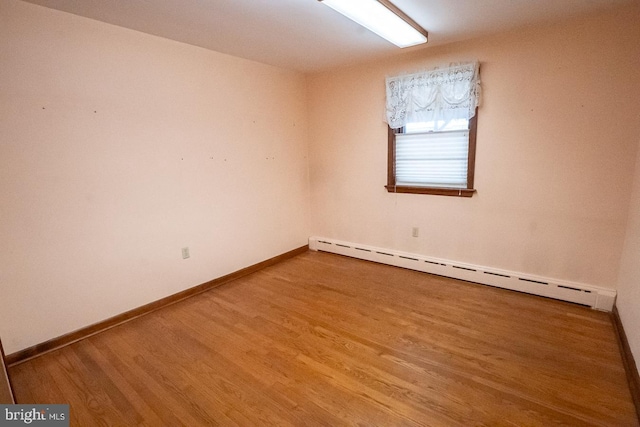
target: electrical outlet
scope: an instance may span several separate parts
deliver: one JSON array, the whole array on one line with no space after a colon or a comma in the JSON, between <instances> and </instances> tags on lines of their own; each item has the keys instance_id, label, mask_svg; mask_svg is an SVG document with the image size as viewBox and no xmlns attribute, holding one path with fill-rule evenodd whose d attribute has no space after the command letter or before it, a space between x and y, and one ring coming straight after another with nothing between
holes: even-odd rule
<instances>
[{"instance_id":1,"label":"electrical outlet","mask_svg":"<svg viewBox=\"0 0 640 427\"><path fill-rule=\"evenodd\" d=\"M419 228L417 227L413 227L412 230L412 236L415 237L419 237Z\"/></svg>"},{"instance_id":2,"label":"electrical outlet","mask_svg":"<svg viewBox=\"0 0 640 427\"><path fill-rule=\"evenodd\" d=\"M190 258L189 247L183 247L182 250L182 258L185 259Z\"/></svg>"}]
</instances>

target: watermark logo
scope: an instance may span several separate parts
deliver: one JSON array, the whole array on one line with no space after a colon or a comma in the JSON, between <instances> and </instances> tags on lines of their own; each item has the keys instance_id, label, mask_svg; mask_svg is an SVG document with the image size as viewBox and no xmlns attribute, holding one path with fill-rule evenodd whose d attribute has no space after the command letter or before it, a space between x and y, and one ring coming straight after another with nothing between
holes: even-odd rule
<instances>
[{"instance_id":1,"label":"watermark logo","mask_svg":"<svg viewBox=\"0 0 640 427\"><path fill-rule=\"evenodd\" d=\"M0 405L0 427L32 426L45 427L69 427L69 405L61 404L41 405L15 404L13 405Z\"/></svg>"}]
</instances>

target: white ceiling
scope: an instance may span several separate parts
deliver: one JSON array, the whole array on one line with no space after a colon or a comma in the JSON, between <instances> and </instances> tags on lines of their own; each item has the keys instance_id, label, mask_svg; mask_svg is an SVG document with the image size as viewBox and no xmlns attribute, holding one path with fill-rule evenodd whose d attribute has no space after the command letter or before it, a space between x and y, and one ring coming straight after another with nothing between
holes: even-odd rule
<instances>
[{"instance_id":1,"label":"white ceiling","mask_svg":"<svg viewBox=\"0 0 640 427\"><path fill-rule=\"evenodd\" d=\"M396 54L401 50L315 0L25 0L30 2L124 27L229 54L287 68L310 72ZM573 16L635 2L639 0L394 0L395 4L429 32L429 44L408 49L427 49L432 46Z\"/></svg>"}]
</instances>

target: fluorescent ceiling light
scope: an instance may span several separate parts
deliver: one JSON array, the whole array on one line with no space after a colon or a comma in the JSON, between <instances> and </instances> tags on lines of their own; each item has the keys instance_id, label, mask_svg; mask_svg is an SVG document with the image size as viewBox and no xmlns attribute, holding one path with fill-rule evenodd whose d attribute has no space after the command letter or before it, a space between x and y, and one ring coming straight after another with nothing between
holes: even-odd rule
<instances>
[{"instance_id":1,"label":"fluorescent ceiling light","mask_svg":"<svg viewBox=\"0 0 640 427\"><path fill-rule=\"evenodd\" d=\"M386 0L318 0L326 5L396 45L402 48L424 43L427 43L427 32L393 4Z\"/></svg>"}]
</instances>

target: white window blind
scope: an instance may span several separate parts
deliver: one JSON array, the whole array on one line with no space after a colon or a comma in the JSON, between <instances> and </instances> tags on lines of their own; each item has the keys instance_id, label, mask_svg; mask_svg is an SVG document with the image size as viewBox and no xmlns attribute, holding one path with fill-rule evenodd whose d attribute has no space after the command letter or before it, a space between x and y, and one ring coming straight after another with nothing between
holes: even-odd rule
<instances>
[{"instance_id":1,"label":"white window blind","mask_svg":"<svg viewBox=\"0 0 640 427\"><path fill-rule=\"evenodd\" d=\"M433 187L442 188L467 188L468 147L469 141L469 130L396 134L395 160L396 185Z\"/></svg>"}]
</instances>

